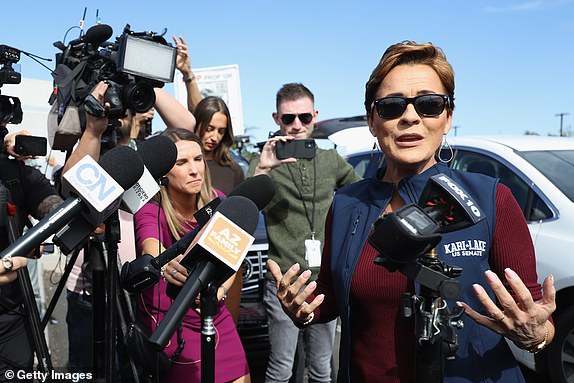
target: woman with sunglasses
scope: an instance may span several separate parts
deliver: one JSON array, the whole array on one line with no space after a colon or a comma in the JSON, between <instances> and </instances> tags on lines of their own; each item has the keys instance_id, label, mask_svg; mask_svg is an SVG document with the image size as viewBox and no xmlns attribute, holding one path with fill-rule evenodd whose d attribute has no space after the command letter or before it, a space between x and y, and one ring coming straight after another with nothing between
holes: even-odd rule
<instances>
[{"instance_id":1,"label":"woman with sunglasses","mask_svg":"<svg viewBox=\"0 0 574 383\"><path fill-rule=\"evenodd\" d=\"M137 249L139 255L146 254L157 256L187 233L198 226L194 216L199 209L222 193L212 187L200 139L187 129L176 128L167 130L162 133L175 143L178 153L176 163L166 176L167 184L162 186L158 198L147 204L134 215L134 223ZM233 276L220 286L217 292L218 305L213 323L215 330L215 382L229 382L246 383L250 382L249 368L244 350L231 316L224 303L228 289L233 282ZM171 368L167 374L161 378L161 382L201 382L201 319L199 308L187 310L180 328L172 337L164 350L168 357L174 359ZM161 273L163 277L157 288L148 289L139 296L139 319L149 332L153 332L164 317L173 302L167 294L168 283L179 287L183 286L188 277L187 269L179 263L184 255L180 255L163 267ZM179 351L179 357L173 356Z\"/></svg>"},{"instance_id":2,"label":"woman with sunglasses","mask_svg":"<svg viewBox=\"0 0 574 383\"><path fill-rule=\"evenodd\" d=\"M539 352L552 340L555 331L549 315L555 310L555 292L552 276L548 276L541 286L537 281L534 250L524 216L508 188L488 176L451 170L444 162L440 152L441 145L451 127L454 107L454 73L442 50L433 45L406 41L389 47L366 84L365 104L370 130L385 155L386 163L374 178L361 181L337 191L327 219L325 245L318 281L306 284L310 276L308 271L299 274L300 266L295 264L283 275L275 262L268 263L278 287L277 295L290 318L302 327L324 322L340 316L342 325L338 382L433 382L432 376L444 377L444 382L525 382L505 339L530 352ZM417 347L415 320L402 314L402 307L418 312L420 305L403 300L404 293L421 294L421 285L404 274L373 264L379 253L370 243L369 237L381 234L372 227L377 220L410 204L417 204L430 177L441 173L449 177L479 206L486 218L474 225L443 234L435 249L438 259L448 265L462 268L462 274L455 278L463 289L456 303L448 301L451 311L464 306L463 327L454 331L458 337L458 348L453 359L435 358L429 364L416 356L429 349L429 343ZM408 254L402 246L399 253L407 259L414 256L411 263L425 254ZM432 336L438 335L437 327L431 327ZM394 240L387 240L389 245L397 245ZM440 339L449 335L443 330Z\"/></svg>"}]
</instances>

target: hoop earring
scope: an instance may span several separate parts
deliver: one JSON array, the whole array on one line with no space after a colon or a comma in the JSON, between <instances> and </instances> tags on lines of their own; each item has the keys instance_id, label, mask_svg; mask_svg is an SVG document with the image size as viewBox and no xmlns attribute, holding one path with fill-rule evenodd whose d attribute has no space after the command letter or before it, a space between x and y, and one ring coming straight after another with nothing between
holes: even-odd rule
<instances>
[{"instance_id":1,"label":"hoop earring","mask_svg":"<svg viewBox=\"0 0 574 383\"><path fill-rule=\"evenodd\" d=\"M376 137L373 144L373 149L372 147L370 158L371 156L371 160L376 156L380 154L381 151L379 147L378 148L378 143Z\"/></svg>"},{"instance_id":2,"label":"hoop earring","mask_svg":"<svg viewBox=\"0 0 574 383\"><path fill-rule=\"evenodd\" d=\"M443 134L441 144L438 150L437 156L440 162L445 163L445 164L450 162L454 157L454 153L452 148L448 142L446 138L446 134ZM450 154L449 158L442 158L442 151L448 149L450 153Z\"/></svg>"}]
</instances>

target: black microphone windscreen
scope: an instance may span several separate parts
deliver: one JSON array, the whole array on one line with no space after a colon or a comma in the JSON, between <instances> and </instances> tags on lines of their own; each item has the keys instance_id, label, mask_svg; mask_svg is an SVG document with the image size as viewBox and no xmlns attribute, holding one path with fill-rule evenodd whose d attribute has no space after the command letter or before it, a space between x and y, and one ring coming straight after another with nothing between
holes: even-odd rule
<instances>
[{"instance_id":1,"label":"black microphone windscreen","mask_svg":"<svg viewBox=\"0 0 574 383\"><path fill-rule=\"evenodd\" d=\"M138 142L137 149L138 154L141 156L145 166L151 174L156 180L168 173L173 167L177 159L177 148L170 138L158 135L141 142Z\"/></svg>"},{"instance_id":2,"label":"black microphone windscreen","mask_svg":"<svg viewBox=\"0 0 574 383\"><path fill-rule=\"evenodd\" d=\"M235 195L237 196L231 196L225 199L218 207L217 211L229 219L251 235L255 230L257 226L259 217L259 211L256 205L251 199L241 196Z\"/></svg>"},{"instance_id":3,"label":"black microphone windscreen","mask_svg":"<svg viewBox=\"0 0 574 383\"><path fill-rule=\"evenodd\" d=\"M99 164L125 191L130 188L139 180L143 173L144 169L144 164L140 157L134 150L127 146L117 146L104 154L100 159Z\"/></svg>"},{"instance_id":4,"label":"black microphone windscreen","mask_svg":"<svg viewBox=\"0 0 574 383\"><path fill-rule=\"evenodd\" d=\"M91 43L97 45L98 45L108 40L112 36L113 32L112 28L108 25L102 24L98 24L91 27L87 30L85 35L83 38L87 43Z\"/></svg>"},{"instance_id":5,"label":"black microphone windscreen","mask_svg":"<svg viewBox=\"0 0 574 383\"><path fill-rule=\"evenodd\" d=\"M229 196L243 196L248 198L254 202L259 210L261 210L270 202L274 195L276 190L276 185L275 181L265 174L261 174L253 177L248 178L241 183L229 193Z\"/></svg>"}]
</instances>

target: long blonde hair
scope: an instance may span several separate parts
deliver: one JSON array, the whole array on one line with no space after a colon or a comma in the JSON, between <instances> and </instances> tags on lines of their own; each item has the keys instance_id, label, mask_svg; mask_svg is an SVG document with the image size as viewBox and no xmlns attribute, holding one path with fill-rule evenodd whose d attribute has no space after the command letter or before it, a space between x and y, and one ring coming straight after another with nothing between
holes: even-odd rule
<instances>
[{"instance_id":1,"label":"long blonde hair","mask_svg":"<svg viewBox=\"0 0 574 383\"><path fill-rule=\"evenodd\" d=\"M156 197L162 208L165 214L169 229L175 240L179 240L188 230L186 223L186 219L176 211L169 197L168 189L170 184L166 186L162 185L160 188L160 195ZM204 156L203 160L205 169L204 173L203 182L200 191L196 196L196 210L200 209L214 198L216 197L216 191L211 187L210 173ZM165 130L160 134L171 139L174 143L180 141L189 141L196 142L203 152L203 147L202 142L196 134L188 130L179 128L174 128Z\"/></svg>"}]
</instances>

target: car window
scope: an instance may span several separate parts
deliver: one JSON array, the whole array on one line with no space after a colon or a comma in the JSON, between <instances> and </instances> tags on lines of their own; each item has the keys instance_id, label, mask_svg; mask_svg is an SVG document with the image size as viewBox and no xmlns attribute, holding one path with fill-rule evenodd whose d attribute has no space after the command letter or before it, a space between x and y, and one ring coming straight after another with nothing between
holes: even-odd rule
<instances>
[{"instance_id":1,"label":"car window","mask_svg":"<svg viewBox=\"0 0 574 383\"><path fill-rule=\"evenodd\" d=\"M554 217L552 211L533 189L517 174L512 169L496 159L490 157L482 154L463 150L457 150L450 166L455 169L465 171L485 174L497 178L510 189L522 210L527 221L538 221Z\"/></svg>"},{"instance_id":2,"label":"car window","mask_svg":"<svg viewBox=\"0 0 574 383\"><path fill-rule=\"evenodd\" d=\"M527 151L518 153L542 173L572 201L574 202L574 184L572 181L574 178L574 151L568 150L555 150L553 151Z\"/></svg>"},{"instance_id":3,"label":"car window","mask_svg":"<svg viewBox=\"0 0 574 383\"><path fill-rule=\"evenodd\" d=\"M347 156L346 160L351 164L359 175L363 178L367 178L375 176L377 170L380 166L382 162L383 157L382 152L362 152L364 153L355 154Z\"/></svg>"}]
</instances>

